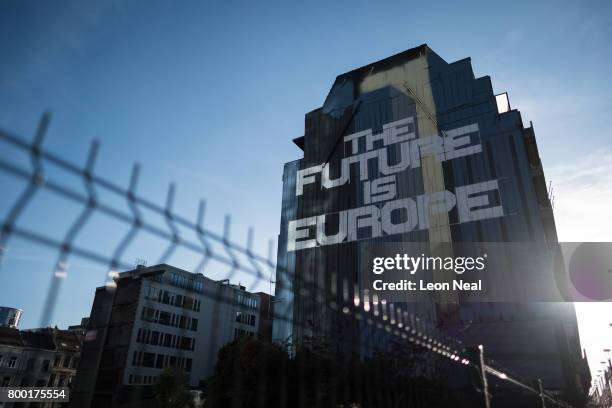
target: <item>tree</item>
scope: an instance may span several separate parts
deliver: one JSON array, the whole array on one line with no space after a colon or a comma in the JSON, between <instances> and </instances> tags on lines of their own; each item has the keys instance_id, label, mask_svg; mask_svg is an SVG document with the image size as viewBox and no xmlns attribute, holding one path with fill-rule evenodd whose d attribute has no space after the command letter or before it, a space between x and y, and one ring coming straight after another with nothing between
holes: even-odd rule
<instances>
[{"instance_id":1,"label":"tree","mask_svg":"<svg viewBox=\"0 0 612 408\"><path fill-rule=\"evenodd\" d=\"M219 352L214 374L207 382L207 407L229 407L233 406L248 407L285 407L281 402L286 397L282 394L288 389L284 385L291 381L288 378L290 360L286 352L280 346L250 338L244 337L223 346Z\"/></svg>"},{"instance_id":2,"label":"tree","mask_svg":"<svg viewBox=\"0 0 612 408\"><path fill-rule=\"evenodd\" d=\"M430 351L419 347L388 343L384 351L375 352L366 357L340 352L315 339L311 339L291 356L280 346L250 338L241 338L223 347L219 352L213 376L207 380L207 408L231 407L235 406L243 408L320 407L343 408L353 407L366 408L426 407L473 407L479 404L480 399L473 389L462 390L450 387L439 374L450 362L447 358L442 360ZM470 368L453 362L452 366L457 370L450 375L462 377Z\"/></svg>"},{"instance_id":3,"label":"tree","mask_svg":"<svg viewBox=\"0 0 612 408\"><path fill-rule=\"evenodd\" d=\"M158 383L154 386L153 393L161 408L194 408L193 398L187 387L188 377L182 370L168 367L160 375Z\"/></svg>"}]
</instances>

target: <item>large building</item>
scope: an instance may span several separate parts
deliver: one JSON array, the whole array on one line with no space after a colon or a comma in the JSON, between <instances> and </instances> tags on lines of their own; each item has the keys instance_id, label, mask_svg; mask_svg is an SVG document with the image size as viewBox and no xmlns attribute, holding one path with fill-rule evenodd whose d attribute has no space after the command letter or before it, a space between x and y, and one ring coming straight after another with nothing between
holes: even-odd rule
<instances>
[{"instance_id":1,"label":"large building","mask_svg":"<svg viewBox=\"0 0 612 408\"><path fill-rule=\"evenodd\" d=\"M71 401L77 407L141 406L144 402L153 398L152 385L156 383L163 369L169 367L180 369L188 376L190 386L197 387L212 374L218 350L224 345L241 336L259 336L261 295L247 292L243 286L231 284L227 281L217 281L164 264L147 267L140 266L133 270L118 274L114 285L97 288L86 332L82 358Z\"/></svg>"},{"instance_id":2,"label":"large building","mask_svg":"<svg viewBox=\"0 0 612 408\"><path fill-rule=\"evenodd\" d=\"M455 242L522 242L557 243L556 230L533 127L524 128L520 112L511 108L506 94L494 95L490 77L475 78L469 57L449 64L425 44L338 76L321 107L306 114L304 135L293 139L304 157L284 165L283 196L275 297L285 300L276 305L273 339L299 347L314 338L345 351L348 344L362 353L368 332L350 311L367 305L359 272L371 242L421 242L433 249ZM573 304L463 303L454 298L433 298L427 301L407 304L402 308L420 319L422 325L436 325L469 345L483 344L488 356L522 378L542 380L546 387L573 401L584 392L584 368Z\"/></svg>"}]
</instances>

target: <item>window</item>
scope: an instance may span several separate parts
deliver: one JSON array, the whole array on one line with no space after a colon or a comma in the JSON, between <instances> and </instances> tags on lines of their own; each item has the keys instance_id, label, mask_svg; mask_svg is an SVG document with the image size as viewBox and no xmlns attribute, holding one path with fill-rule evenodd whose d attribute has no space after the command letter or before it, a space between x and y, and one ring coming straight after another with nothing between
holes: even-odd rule
<instances>
[{"instance_id":1,"label":"window","mask_svg":"<svg viewBox=\"0 0 612 408\"><path fill-rule=\"evenodd\" d=\"M234 339L236 339L240 337L253 337L254 335L254 333L246 330L235 328L234 337Z\"/></svg>"},{"instance_id":2,"label":"window","mask_svg":"<svg viewBox=\"0 0 612 408\"><path fill-rule=\"evenodd\" d=\"M164 344L162 344L166 347L171 347L172 340L172 336L170 334L166 333L164 337Z\"/></svg>"},{"instance_id":3,"label":"window","mask_svg":"<svg viewBox=\"0 0 612 408\"><path fill-rule=\"evenodd\" d=\"M187 372L191 372L192 366L192 359L188 358L186 360L185 369Z\"/></svg>"},{"instance_id":4,"label":"window","mask_svg":"<svg viewBox=\"0 0 612 408\"><path fill-rule=\"evenodd\" d=\"M8 387L10 384L11 377L9 376L5 376L2 381L2 387Z\"/></svg>"},{"instance_id":5,"label":"window","mask_svg":"<svg viewBox=\"0 0 612 408\"><path fill-rule=\"evenodd\" d=\"M194 299L188 296L186 296L182 299L184 299L182 306L184 308L190 310L194 310L195 306L195 302Z\"/></svg>"},{"instance_id":6,"label":"window","mask_svg":"<svg viewBox=\"0 0 612 408\"><path fill-rule=\"evenodd\" d=\"M191 348L191 338L187 337L182 337L181 340L180 348L184 350L190 350Z\"/></svg>"},{"instance_id":7,"label":"window","mask_svg":"<svg viewBox=\"0 0 612 408\"><path fill-rule=\"evenodd\" d=\"M50 365L50 360L44 360L41 367L41 371L46 373L47 372L49 371Z\"/></svg>"},{"instance_id":8,"label":"window","mask_svg":"<svg viewBox=\"0 0 612 408\"><path fill-rule=\"evenodd\" d=\"M132 365L135 366L139 366L141 362L142 354L141 352L137 351L135 351L133 355Z\"/></svg>"},{"instance_id":9,"label":"window","mask_svg":"<svg viewBox=\"0 0 612 408\"><path fill-rule=\"evenodd\" d=\"M63 361L63 367L65 368L69 368L70 366L71 360L72 360L71 356L66 356Z\"/></svg>"},{"instance_id":10,"label":"window","mask_svg":"<svg viewBox=\"0 0 612 408\"><path fill-rule=\"evenodd\" d=\"M78 368L79 358L77 357L76 356L73 360L72 368L76 369Z\"/></svg>"},{"instance_id":11,"label":"window","mask_svg":"<svg viewBox=\"0 0 612 408\"><path fill-rule=\"evenodd\" d=\"M198 321L198 319L194 318L192 318L191 325L191 330L193 331L197 331Z\"/></svg>"},{"instance_id":12,"label":"window","mask_svg":"<svg viewBox=\"0 0 612 408\"><path fill-rule=\"evenodd\" d=\"M198 292L203 292L203 282L201 281L196 281L194 285L194 290Z\"/></svg>"},{"instance_id":13,"label":"window","mask_svg":"<svg viewBox=\"0 0 612 408\"><path fill-rule=\"evenodd\" d=\"M162 354L158 354L156 358L156 363L155 367L158 368L163 368L164 355Z\"/></svg>"},{"instance_id":14,"label":"window","mask_svg":"<svg viewBox=\"0 0 612 408\"><path fill-rule=\"evenodd\" d=\"M146 296L146 298L156 300L158 300L160 295L159 291L160 290L156 288L151 286L150 288L149 286L148 292Z\"/></svg>"},{"instance_id":15,"label":"window","mask_svg":"<svg viewBox=\"0 0 612 408\"><path fill-rule=\"evenodd\" d=\"M236 322L246 324L253 326L255 325L256 321L256 316L252 314L248 314L241 312L236 312Z\"/></svg>"},{"instance_id":16,"label":"window","mask_svg":"<svg viewBox=\"0 0 612 408\"><path fill-rule=\"evenodd\" d=\"M155 355L154 353L144 352L143 354L142 361L142 365L145 367L154 368L155 366Z\"/></svg>"},{"instance_id":17,"label":"window","mask_svg":"<svg viewBox=\"0 0 612 408\"><path fill-rule=\"evenodd\" d=\"M54 361L54 367L59 367L61 362L61 356L57 355L59 356L55 356Z\"/></svg>"},{"instance_id":18,"label":"window","mask_svg":"<svg viewBox=\"0 0 612 408\"><path fill-rule=\"evenodd\" d=\"M56 376L55 374L52 374L49 379L48 385L49 387L53 387L55 386L55 382Z\"/></svg>"},{"instance_id":19,"label":"window","mask_svg":"<svg viewBox=\"0 0 612 408\"><path fill-rule=\"evenodd\" d=\"M156 310L152 308L144 307L142 310L141 320L149 321L153 322L156 321Z\"/></svg>"},{"instance_id":20,"label":"window","mask_svg":"<svg viewBox=\"0 0 612 408\"><path fill-rule=\"evenodd\" d=\"M12 368L16 367L17 361L17 357L10 357L8 364L8 368Z\"/></svg>"},{"instance_id":21,"label":"window","mask_svg":"<svg viewBox=\"0 0 612 408\"><path fill-rule=\"evenodd\" d=\"M65 383L66 379L66 376L64 375L60 375L59 378L57 387L63 387Z\"/></svg>"},{"instance_id":22,"label":"window","mask_svg":"<svg viewBox=\"0 0 612 408\"><path fill-rule=\"evenodd\" d=\"M162 324L167 325L171 325L171 314L167 312L163 311L161 311L159 317L159 323Z\"/></svg>"}]
</instances>

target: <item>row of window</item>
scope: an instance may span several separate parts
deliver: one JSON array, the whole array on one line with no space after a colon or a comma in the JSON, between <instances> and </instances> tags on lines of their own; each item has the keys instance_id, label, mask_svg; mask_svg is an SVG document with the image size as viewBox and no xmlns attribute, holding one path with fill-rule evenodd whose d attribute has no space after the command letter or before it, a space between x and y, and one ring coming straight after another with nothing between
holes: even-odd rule
<instances>
[{"instance_id":1,"label":"row of window","mask_svg":"<svg viewBox=\"0 0 612 408\"><path fill-rule=\"evenodd\" d=\"M10 368L14 368L17 366L18 358L13 356L8 359L6 363L6 367ZM0 367L3 365L4 361L4 359L2 355L0 355Z\"/></svg>"},{"instance_id":2,"label":"row of window","mask_svg":"<svg viewBox=\"0 0 612 408\"><path fill-rule=\"evenodd\" d=\"M72 356L68 355L62 360L62 355L56 355L54 359L53 367L57 367L70 368L77 369L79 358L72 358ZM19 360L17 356L12 356L6 360L6 368L16 368ZM26 370L29 372L33 371L35 368L37 358L29 358L26 363ZM50 360L46 359L42 361L41 368L41 372L48 372L50 367ZM2 366L5 359L1 354L0 357L0 367Z\"/></svg>"},{"instance_id":3,"label":"row of window","mask_svg":"<svg viewBox=\"0 0 612 408\"><path fill-rule=\"evenodd\" d=\"M158 378L157 376L129 375L128 383L131 384L135 384L148 385L157 383Z\"/></svg>"},{"instance_id":4,"label":"row of window","mask_svg":"<svg viewBox=\"0 0 612 408\"><path fill-rule=\"evenodd\" d=\"M255 335L255 333L247 330L241 329L236 328L234 332L234 339L236 339L242 337L254 337Z\"/></svg>"},{"instance_id":5,"label":"row of window","mask_svg":"<svg viewBox=\"0 0 612 408\"><path fill-rule=\"evenodd\" d=\"M161 354L139 351L135 351L133 355L132 364L133 366L140 367L156 368L161 369L167 367L179 368L183 369L187 372L191 372L192 366L192 358L179 357L171 355Z\"/></svg>"},{"instance_id":6,"label":"row of window","mask_svg":"<svg viewBox=\"0 0 612 408\"><path fill-rule=\"evenodd\" d=\"M2 382L0 382L0 387L8 387L12 385L14 386L27 387L35 386L38 387L61 387L70 385L72 381L72 376L51 374L48 381L42 380L38 380L34 382L27 378L22 378L20 384L11 384L11 377L7 376L3 377Z\"/></svg>"},{"instance_id":7,"label":"row of window","mask_svg":"<svg viewBox=\"0 0 612 408\"><path fill-rule=\"evenodd\" d=\"M188 329L193 331L197 331L198 319L187 316L176 314L148 307L143 307L141 315L141 319L145 321L152 322L168 326L177 327L183 329Z\"/></svg>"},{"instance_id":8,"label":"row of window","mask_svg":"<svg viewBox=\"0 0 612 408\"><path fill-rule=\"evenodd\" d=\"M77 357L73 357L69 355L64 356L63 361L61 355L56 355L54 361L54 367L72 368L76 369L78 366L79 358Z\"/></svg>"},{"instance_id":9,"label":"row of window","mask_svg":"<svg viewBox=\"0 0 612 408\"><path fill-rule=\"evenodd\" d=\"M236 322L253 326L255 326L256 322L256 317L255 315L238 311L237 313L236 311Z\"/></svg>"},{"instance_id":10,"label":"row of window","mask_svg":"<svg viewBox=\"0 0 612 408\"><path fill-rule=\"evenodd\" d=\"M191 290L201 293L203 292L203 281L201 280L186 277L185 275L173 272L172 271L167 279L168 283L169 283L175 286L180 287Z\"/></svg>"},{"instance_id":11,"label":"row of window","mask_svg":"<svg viewBox=\"0 0 612 408\"><path fill-rule=\"evenodd\" d=\"M237 302L238 304L249 308L256 309L258 308L258 299L254 297L250 296L249 296L244 293L239 292L237 296Z\"/></svg>"},{"instance_id":12,"label":"row of window","mask_svg":"<svg viewBox=\"0 0 612 408\"><path fill-rule=\"evenodd\" d=\"M147 299L156 301L165 304L171 305L198 312L200 311L201 301L192 297L178 294L151 286L146 289L145 298Z\"/></svg>"},{"instance_id":13,"label":"row of window","mask_svg":"<svg viewBox=\"0 0 612 408\"><path fill-rule=\"evenodd\" d=\"M68 386L72 381L72 376L61 375L57 376L53 373L50 377L48 385L50 387L59 387Z\"/></svg>"},{"instance_id":14,"label":"row of window","mask_svg":"<svg viewBox=\"0 0 612 408\"><path fill-rule=\"evenodd\" d=\"M153 330L138 328L136 343L148 344L185 350L194 350L195 346L195 338L184 336L175 335L168 333L160 332Z\"/></svg>"}]
</instances>

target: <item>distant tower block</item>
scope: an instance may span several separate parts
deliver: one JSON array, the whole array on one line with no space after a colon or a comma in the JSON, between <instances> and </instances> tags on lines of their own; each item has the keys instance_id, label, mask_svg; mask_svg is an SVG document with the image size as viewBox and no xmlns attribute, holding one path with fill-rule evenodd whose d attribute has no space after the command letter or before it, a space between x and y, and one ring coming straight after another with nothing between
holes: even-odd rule
<instances>
[{"instance_id":1,"label":"distant tower block","mask_svg":"<svg viewBox=\"0 0 612 408\"><path fill-rule=\"evenodd\" d=\"M23 311L20 309L8 307L4 307L0 306L0 327L4 327L17 328Z\"/></svg>"}]
</instances>

